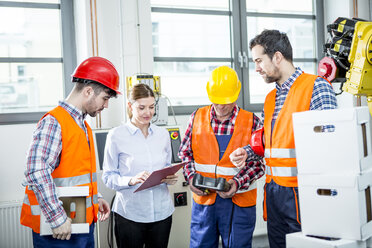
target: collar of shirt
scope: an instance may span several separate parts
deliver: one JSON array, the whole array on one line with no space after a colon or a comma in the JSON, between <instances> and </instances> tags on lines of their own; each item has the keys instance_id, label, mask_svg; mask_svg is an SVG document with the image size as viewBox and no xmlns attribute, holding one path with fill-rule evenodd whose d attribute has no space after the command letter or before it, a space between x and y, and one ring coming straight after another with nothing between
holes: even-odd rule
<instances>
[{"instance_id":1,"label":"collar of shirt","mask_svg":"<svg viewBox=\"0 0 372 248\"><path fill-rule=\"evenodd\" d=\"M277 82L276 84L276 88L278 92L285 90L285 91L289 91L294 82L303 72L300 67L296 67L296 71L280 86Z\"/></svg>"},{"instance_id":2,"label":"collar of shirt","mask_svg":"<svg viewBox=\"0 0 372 248\"><path fill-rule=\"evenodd\" d=\"M84 123L83 125L86 115L87 114L83 114L81 110L74 106L70 104L65 101L60 101L59 104L59 106L63 107L73 118L74 120L82 126L84 126Z\"/></svg>"},{"instance_id":3,"label":"collar of shirt","mask_svg":"<svg viewBox=\"0 0 372 248\"><path fill-rule=\"evenodd\" d=\"M141 130L133 124L129 119L127 122L128 129L131 134L132 135L133 135L137 132ZM153 129L154 127L152 123L150 123L148 130L149 131L149 135L151 135L153 133Z\"/></svg>"},{"instance_id":4,"label":"collar of shirt","mask_svg":"<svg viewBox=\"0 0 372 248\"><path fill-rule=\"evenodd\" d=\"M232 123L230 124L235 125L236 118L239 110L239 108L236 103L233 109L232 113L229 118L222 122L217 119L216 113L214 107L213 103L210 111L210 115L211 123L213 122L217 124L223 124Z\"/></svg>"}]
</instances>

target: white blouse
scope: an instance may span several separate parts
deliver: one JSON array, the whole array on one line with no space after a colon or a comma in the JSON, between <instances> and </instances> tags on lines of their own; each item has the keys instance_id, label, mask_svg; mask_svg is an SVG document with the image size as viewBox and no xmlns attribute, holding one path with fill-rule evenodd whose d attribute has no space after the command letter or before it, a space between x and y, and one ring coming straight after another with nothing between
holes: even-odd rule
<instances>
[{"instance_id":1,"label":"white blouse","mask_svg":"<svg viewBox=\"0 0 372 248\"><path fill-rule=\"evenodd\" d=\"M169 135L166 129L150 124L148 136L145 138L141 130L128 121L127 123L113 129L109 132L106 142L102 179L106 186L116 191L116 195L112 210L125 218L137 222L148 223L163 220L170 216L174 211L173 202L169 193L167 185L164 183L159 185L139 192L133 193L141 184L131 186L127 185L132 177L145 170L151 172L171 165L171 158L172 154Z\"/></svg>"}]
</instances>

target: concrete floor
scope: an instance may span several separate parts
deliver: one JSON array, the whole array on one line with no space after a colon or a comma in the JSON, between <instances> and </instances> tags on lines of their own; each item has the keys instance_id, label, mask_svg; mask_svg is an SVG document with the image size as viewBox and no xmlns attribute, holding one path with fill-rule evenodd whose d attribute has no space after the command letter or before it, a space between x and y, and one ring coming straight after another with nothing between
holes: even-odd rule
<instances>
[{"instance_id":1,"label":"concrete floor","mask_svg":"<svg viewBox=\"0 0 372 248\"><path fill-rule=\"evenodd\" d=\"M252 248L269 248L268 238L267 235L259 235L261 236L257 236L253 237L252 244ZM219 248L222 248L222 244L221 245L220 243Z\"/></svg>"},{"instance_id":2,"label":"concrete floor","mask_svg":"<svg viewBox=\"0 0 372 248\"><path fill-rule=\"evenodd\" d=\"M252 246L252 248L269 248L269 244L267 235L259 235L261 236L257 236L253 237Z\"/></svg>"}]
</instances>

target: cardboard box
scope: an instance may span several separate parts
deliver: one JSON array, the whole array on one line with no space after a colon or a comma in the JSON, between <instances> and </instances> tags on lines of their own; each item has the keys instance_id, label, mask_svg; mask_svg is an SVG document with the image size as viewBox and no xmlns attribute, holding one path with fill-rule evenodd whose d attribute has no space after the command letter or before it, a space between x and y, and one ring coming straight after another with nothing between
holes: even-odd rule
<instances>
[{"instance_id":1,"label":"cardboard box","mask_svg":"<svg viewBox=\"0 0 372 248\"><path fill-rule=\"evenodd\" d=\"M295 140L298 174L330 174L347 172L348 173L357 174L372 167L372 156L370 126L370 116L368 107L350 108L319 111L306 111L293 114L294 136ZM330 125L334 126L334 132L323 132L318 130L324 125Z\"/></svg>"},{"instance_id":2,"label":"cardboard box","mask_svg":"<svg viewBox=\"0 0 372 248\"><path fill-rule=\"evenodd\" d=\"M365 240L372 236L372 226L371 199L372 169L360 175L298 175L300 212L301 216L302 231L305 235L309 235L357 240Z\"/></svg>"},{"instance_id":3,"label":"cardboard box","mask_svg":"<svg viewBox=\"0 0 372 248\"><path fill-rule=\"evenodd\" d=\"M67 216L72 219L71 229L73 234L85 233L89 233L89 223L86 223L86 198L89 194L89 186L83 186L79 187L57 187L57 195L59 199L63 202L63 206L66 212ZM43 213L41 213L40 220L40 235L52 235L52 230Z\"/></svg>"},{"instance_id":4,"label":"cardboard box","mask_svg":"<svg viewBox=\"0 0 372 248\"><path fill-rule=\"evenodd\" d=\"M366 248L366 242L364 241L347 240L345 239L329 240L321 238L311 237L307 236L300 232L296 232L296 233L287 234L286 237L286 248Z\"/></svg>"}]
</instances>

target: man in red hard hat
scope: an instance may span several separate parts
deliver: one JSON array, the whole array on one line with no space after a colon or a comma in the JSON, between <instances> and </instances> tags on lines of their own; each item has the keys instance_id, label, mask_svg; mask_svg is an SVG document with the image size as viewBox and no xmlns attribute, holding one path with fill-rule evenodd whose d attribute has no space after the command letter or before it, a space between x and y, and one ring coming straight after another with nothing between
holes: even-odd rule
<instances>
[{"instance_id":1,"label":"man in red hard hat","mask_svg":"<svg viewBox=\"0 0 372 248\"><path fill-rule=\"evenodd\" d=\"M21 224L32 228L33 234L33 247L94 247L94 225L98 218L98 212L100 221L106 220L110 213L109 204L98 195L94 146L91 129L85 120L87 114L93 117L107 107L109 99L119 94L119 75L112 63L106 59L99 57L91 57L82 62L75 70L72 76L72 80L75 84L73 89L65 101L60 101L58 106L44 115L37 125L27 157L27 164L25 172L25 179L23 185L27 186L21 214ZM61 186L89 186L89 195L86 201L86 222L90 224L89 233L85 234L71 234L71 221L56 194L56 188ZM52 229L53 235L40 236L40 217L41 213L45 215L47 221Z\"/></svg>"}]
</instances>

